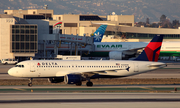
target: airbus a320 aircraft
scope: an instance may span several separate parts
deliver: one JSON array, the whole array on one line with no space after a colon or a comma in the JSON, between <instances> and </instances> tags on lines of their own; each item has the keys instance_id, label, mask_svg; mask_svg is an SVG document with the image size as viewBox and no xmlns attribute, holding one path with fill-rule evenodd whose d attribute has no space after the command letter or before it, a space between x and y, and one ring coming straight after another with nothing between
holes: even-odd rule
<instances>
[{"instance_id":1,"label":"airbus a320 aircraft","mask_svg":"<svg viewBox=\"0 0 180 108\"><path fill-rule=\"evenodd\" d=\"M63 81L67 84L75 84L78 86L82 85L82 81L84 81L88 80L86 84L88 86L93 86L93 84L90 80L90 79L103 78L112 78L125 77L142 73L146 72L165 67L166 65L165 63L157 62L159 56L163 38L162 34L158 36L155 36L152 40L146 47L142 53L134 60L130 61L122 60L81 60L77 61L53 60L32 60L24 61L19 63L14 67L8 70L8 74L12 76L19 77L27 78L31 79L27 86L32 86L32 78L48 78L48 80L52 83L56 83L63 82Z\"/></svg>"}]
</instances>

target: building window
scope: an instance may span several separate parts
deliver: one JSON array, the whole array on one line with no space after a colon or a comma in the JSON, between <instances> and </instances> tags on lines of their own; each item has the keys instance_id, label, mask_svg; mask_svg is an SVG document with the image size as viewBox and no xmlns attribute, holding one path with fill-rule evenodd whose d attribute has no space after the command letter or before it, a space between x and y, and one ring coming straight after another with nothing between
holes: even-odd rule
<instances>
[{"instance_id":1,"label":"building window","mask_svg":"<svg viewBox=\"0 0 180 108\"><path fill-rule=\"evenodd\" d=\"M35 34L33 33L37 32L37 25L24 25L20 24L22 25L13 25L11 26L12 32L15 31L15 33L12 33L11 40L12 43L11 46L12 44L11 48L11 52L21 52L21 53L25 52L23 53L28 52L37 52L37 34ZM29 35L29 33L30 33L34 35Z\"/></svg>"},{"instance_id":2,"label":"building window","mask_svg":"<svg viewBox=\"0 0 180 108\"><path fill-rule=\"evenodd\" d=\"M15 35L12 35L12 41L15 41Z\"/></svg>"},{"instance_id":3,"label":"building window","mask_svg":"<svg viewBox=\"0 0 180 108\"><path fill-rule=\"evenodd\" d=\"M19 43L16 43L16 49L19 49Z\"/></svg>"},{"instance_id":4,"label":"building window","mask_svg":"<svg viewBox=\"0 0 180 108\"><path fill-rule=\"evenodd\" d=\"M26 41L29 41L29 35L26 35Z\"/></svg>"},{"instance_id":5,"label":"building window","mask_svg":"<svg viewBox=\"0 0 180 108\"><path fill-rule=\"evenodd\" d=\"M35 39L34 40L34 35L31 35L30 37L30 41L34 41Z\"/></svg>"},{"instance_id":6,"label":"building window","mask_svg":"<svg viewBox=\"0 0 180 108\"><path fill-rule=\"evenodd\" d=\"M21 43L21 49L24 49L24 43Z\"/></svg>"},{"instance_id":7,"label":"building window","mask_svg":"<svg viewBox=\"0 0 180 108\"><path fill-rule=\"evenodd\" d=\"M24 31L25 30L21 29L21 33L24 33Z\"/></svg>"},{"instance_id":8,"label":"building window","mask_svg":"<svg viewBox=\"0 0 180 108\"><path fill-rule=\"evenodd\" d=\"M25 26L25 28L29 28L29 26Z\"/></svg>"},{"instance_id":9,"label":"building window","mask_svg":"<svg viewBox=\"0 0 180 108\"><path fill-rule=\"evenodd\" d=\"M21 35L21 41L24 41L24 35Z\"/></svg>"},{"instance_id":10,"label":"building window","mask_svg":"<svg viewBox=\"0 0 180 108\"><path fill-rule=\"evenodd\" d=\"M16 35L16 41L19 41L19 35Z\"/></svg>"},{"instance_id":11,"label":"building window","mask_svg":"<svg viewBox=\"0 0 180 108\"><path fill-rule=\"evenodd\" d=\"M29 29L28 31L27 29L25 33L29 33Z\"/></svg>"},{"instance_id":12,"label":"building window","mask_svg":"<svg viewBox=\"0 0 180 108\"><path fill-rule=\"evenodd\" d=\"M49 26L49 34L53 34L53 26Z\"/></svg>"},{"instance_id":13,"label":"building window","mask_svg":"<svg viewBox=\"0 0 180 108\"><path fill-rule=\"evenodd\" d=\"M29 49L29 43L26 43L26 49Z\"/></svg>"},{"instance_id":14,"label":"building window","mask_svg":"<svg viewBox=\"0 0 180 108\"><path fill-rule=\"evenodd\" d=\"M19 31L20 30L16 29L16 33L19 33Z\"/></svg>"},{"instance_id":15,"label":"building window","mask_svg":"<svg viewBox=\"0 0 180 108\"><path fill-rule=\"evenodd\" d=\"M62 29L60 29L59 32L59 34L62 34Z\"/></svg>"},{"instance_id":16,"label":"building window","mask_svg":"<svg viewBox=\"0 0 180 108\"><path fill-rule=\"evenodd\" d=\"M33 14L35 14L35 11L33 11Z\"/></svg>"},{"instance_id":17,"label":"building window","mask_svg":"<svg viewBox=\"0 0 180 108\"><path fill-rule=\"evenodd\" d=\"M19 28L19 25L16 25L15 28Z\"/></svg>"},{"instance_id":18,"label":"building window","mask_svg":"<svg viewBox=\"0 0 180 108\"><path fill-rule=\"evenodd\" d=\"M59 17L59 20L61 20L61 17Z\"/></svg>"},{"instance_id":19,"label":"building window","mask_svg":"<svg viewBox=\"0 0 180 108\"><path fill-rule=\"evenodd\" d=\"M34 43L30 43L30 49L34 49Z\"/></svg>"}]
</instances>

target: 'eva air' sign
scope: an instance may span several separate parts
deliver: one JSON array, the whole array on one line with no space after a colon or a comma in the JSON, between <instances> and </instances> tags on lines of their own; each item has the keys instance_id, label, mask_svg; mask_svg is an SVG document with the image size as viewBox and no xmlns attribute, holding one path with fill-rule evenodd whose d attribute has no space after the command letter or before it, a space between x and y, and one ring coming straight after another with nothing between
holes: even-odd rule
<instances>
[{"instance_id":1,"label":"'eva air' sign","mask_svg":"<svg viewBox=\"0 0 180 108\"><path fill-rule=\"evenodd\" d=\"M118 45L97 45L97 48L122 48L122 45L120 44Z\"/></svg>"}]
</instances>

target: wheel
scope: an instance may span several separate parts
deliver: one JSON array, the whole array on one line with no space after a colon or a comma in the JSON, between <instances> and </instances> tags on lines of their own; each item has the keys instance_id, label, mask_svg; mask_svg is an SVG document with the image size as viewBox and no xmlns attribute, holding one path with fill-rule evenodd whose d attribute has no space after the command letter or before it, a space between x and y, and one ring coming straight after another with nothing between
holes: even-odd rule
<instances>
[{"instance_id":1,"label":"wheel","mask_svg":"<svg viewBox=\"0 0 180 108\"><path fill-rule=\"evenodd\" d=\"M6 62L4 65L6 65L8 63Z\"/></svg>"},{"instance_id":2,"label":"wheel","mask_svg":"<svg viewBox=\"0 0 180 108\"><path fill-rule=\"evenodd\" d=\"M78 83L76 83L76 86L81 86L82 84L82 82Z\"/></svg>"},{"instance_id":3,"label":"wheel","mask_svg":"<svg viewBox=\"0 0 180 108\"><path fill-rule=\"evenodd\" d=\"M28 83L28 86L31 87L32 87L32 83Z\"/></svg>"},{"instance_id":4,"label":"wheel","mask_svg":"<svg viewBox=\"0 0 180 108\"><path fill-rule=\"evenodd\" d=\"M93 86L93 83L91 82L87 82L86 85L90 87L91 86Z\"/></svg>"}]
</instances>

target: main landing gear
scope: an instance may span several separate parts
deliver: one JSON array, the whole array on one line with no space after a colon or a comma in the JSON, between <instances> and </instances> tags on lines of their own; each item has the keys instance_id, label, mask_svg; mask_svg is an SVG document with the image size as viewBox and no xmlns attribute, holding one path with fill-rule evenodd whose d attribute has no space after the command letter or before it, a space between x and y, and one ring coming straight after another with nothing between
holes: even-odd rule
<instances>
[{"instance_id":1,"label":"main landing gear","mask_svg":"<svg viewBox=\"0 0 180 108\"><path fill-rule=\"evenodd\" d=\"M82 84L82 82L78 82L80 83L76 83L76 86L81 86Z\"/></svg>"},{"instance_id":2,"label":"main landing gear","mask_svg":"<svg viewBox=\"0 0 180 108\"><path fill-rule=\"evenodd\" d=\"M29 78L29 81L28 86L31 87L32 86L32 82L33 78Z\"/></svg>"},{"instance_id":3,"label":"main landing gear","mask_svg":"<svg viewBox=\"0 0 180 108\"><path fill-rule=\"evenodd\" d=\"M89 81L85 84L89 87L93 86L93 83L90 81Z\"/></svg>"},{"instance_id":4,"label":"main landing gear","mask_svg":"<svg viewBox=\"0 0 180 108\"><path fill-rule=\"evenodd\" d=\"M86 86L90 87L94 85L93 84L90 80L90 78L86 79L89 81L86 83ZM76 83L76 86L81 86L82 85L82 81L78 83Z\"/></svg>"},{"instance_id":5,"label":"main landing gear","mask_svg":"<svg viewBox=\"0 0 180 108\"><path fill-rule=\"evenodd\" d=\"M86 83L86 86L90 87L94 85L93 84L90 80L90 78L86 79L89 81Z\"/></svg>"}]
</instances>

